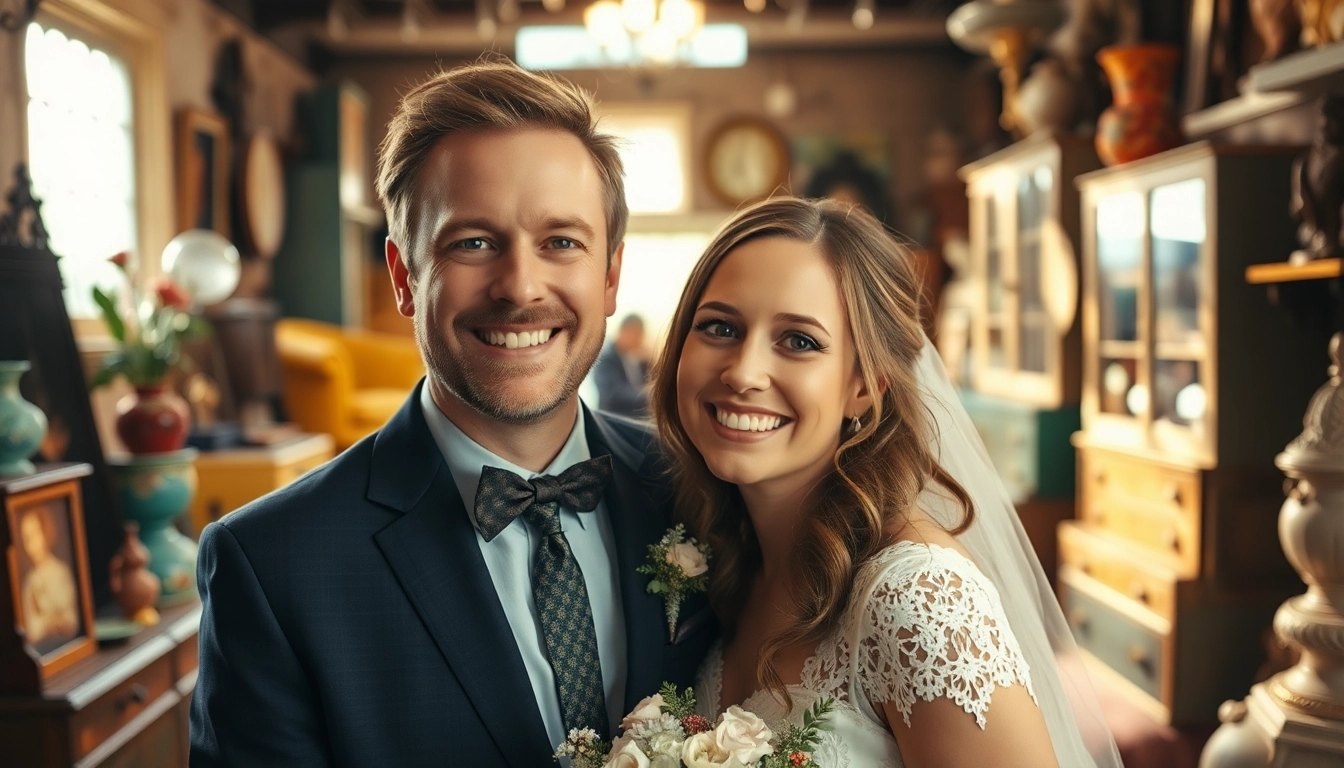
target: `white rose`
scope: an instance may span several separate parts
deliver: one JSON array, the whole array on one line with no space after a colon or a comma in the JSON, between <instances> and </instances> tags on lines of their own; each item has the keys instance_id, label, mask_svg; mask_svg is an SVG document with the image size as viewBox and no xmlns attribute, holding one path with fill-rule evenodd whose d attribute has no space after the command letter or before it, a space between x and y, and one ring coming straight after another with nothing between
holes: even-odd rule
<instances>
[{"instance_id":1,"label":"white rose","mask_svg":"<svg viewBox=\"0 0 1344 768\"><path fill-rule=\"evenodd\" d=\"M648 739L648 750L652 759L658 756L669 755L674 757L680 755L683 741L677 738L673 733L661 732Z\"/></svg>"},{"instance_id":2,"label":"white rose","mask_svg":"<svg viewBox=\"0 0 1344 768\"><path fill-rule=\"evenodd\" d=\"M731 706L724 714L713 732L715 743L718 749L733 756L736 760L745 765L754 765L757 760L771 752L770 740L773 736L772 732L759 717L737 706Z\"/></svg>"},{"instance_id":3,"label":"white rose","mask_svg":"<svg viewBox=\"0 0 1344 768\"><path fill-rule=\"evenodd\" d=\"M688 578L693 578L705 573L708 568L706 558L699 548L689 543L680 543L670 548L665 556L666 561L680 567Z\"/></svg>"},{"instance_id":4,"label":"white rose","mask_svg":"<svg viewBox=\"0 0 1344 768\"><path fill-rule=\"evenodd\" d=\"M741 765L733 756L720 749L714 741L714 735L712 731L707 731L690 737L683 744L681 759L687 768L728 768L732 766L736 768Z\"/></svg>"},{"instance_id":5,"label":"white rose","mask_svg":"<svg viewBox=\"0 0 1344 768\"><path fill-rule=\"evenodd\" d=\"M626 739L622 738L613 743L613 748L602 768L650 768L650 762L648 758L633 739Z\"/></svg>"},{"instance_id":6,"label":"white rose","mask_svg":"<svg viewBox=\"0 0 1344 768\"><path fill-rule=\"evenodd\" d=\"M679 754L677 755L656 755L651 758L650 768L682 768L682 763Z\"/></svg>"},{"instance_id":7,"label":"white rose","mask_svg":"<svg viewBox=\"0 0 1344 768\"><path fill-rule=\"evenodd\" d=\"M636 706L621 722L620 727L623 733L628 731L636 725L646 720L657 719L662 712L664 701L661 694L655 694L640 701Z\"/></svg>"}]
</instances>

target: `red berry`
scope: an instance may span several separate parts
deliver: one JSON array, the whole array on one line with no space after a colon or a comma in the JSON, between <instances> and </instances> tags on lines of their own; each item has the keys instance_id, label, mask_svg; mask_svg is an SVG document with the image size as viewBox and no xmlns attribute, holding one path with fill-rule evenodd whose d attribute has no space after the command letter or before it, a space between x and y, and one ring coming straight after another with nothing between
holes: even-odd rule
<instances>
[{"instance_id":1,"label":"red berry","mask_svg":"<svg viewBox=\"0 0 1344 768\"><path fill-rule=\"evenodd\" d=\"M711 730L711 726L708 720L702 716L697 714L691 714L681 718L681 723L688 735L694 735Z\"/></svg>"},{"instance_id":2,"label":"red berry","mask_svg":"<svg viewBox=\"0 0 1344 768\"><path fill-rule=\"evenodd\" d=\"M808 756L801 752L792 752L789 759L791 763L795 768L799 768L808 762Z\"/></svg>"}]
</instances>

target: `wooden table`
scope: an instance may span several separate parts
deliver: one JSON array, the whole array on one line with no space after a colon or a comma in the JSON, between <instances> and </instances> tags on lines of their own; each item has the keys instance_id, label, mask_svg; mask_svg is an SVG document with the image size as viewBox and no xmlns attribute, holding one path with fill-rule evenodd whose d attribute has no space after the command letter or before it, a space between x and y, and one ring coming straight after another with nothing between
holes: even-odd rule
<instances>
[{"instance_id":1,"label":"wooden table","mask_svg":"<svg viewBox=\"0 0 1344 768\"><path fill-rule=\"evenodd\" d=\"M197 535L208 524L252 501L282 487L329 460L335 455L334 441L329 434L302 434L268 446L249 447L200 453L196 461L199 484L190 509L191 521Z\"/></svg>"},{"instance_id":2,"label":"wooden table","mask_svg":"<svg viewBox=\"0 0 1344 768\"><path fill-rule=\"evenodd\" d=\"M0 699L0 764L28 768L130 768L137 765L158 768L184 768L188 765L189 705L197 674L197 633L202 609L198 603L163 610L160 623L119 644L110 646L58 673L47 684L40 696L3 695Z\"/></svg>"}]
</instances>

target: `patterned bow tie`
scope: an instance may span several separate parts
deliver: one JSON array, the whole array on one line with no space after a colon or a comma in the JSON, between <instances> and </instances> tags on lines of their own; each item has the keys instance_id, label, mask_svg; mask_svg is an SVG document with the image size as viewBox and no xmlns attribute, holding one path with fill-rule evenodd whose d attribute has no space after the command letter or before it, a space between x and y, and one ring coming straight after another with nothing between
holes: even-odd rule
<instances>
[{"instance_id":1,"label":"patterned bow tie","mask_svg":"<svg viewBox=\"0 0 1344 768\"><path fill-rule=\"evenodd\" d=\"M605 490L612 473L610 455L605 455L574 465L558 476L540 476L528 481L510 471L488 466L483 468L475 500L475 513L477 525L486 541L492 540L517 517L536 505L556 503L561 507L580 512L589 512L595 509Z\"/></svg>"}]
</instances>

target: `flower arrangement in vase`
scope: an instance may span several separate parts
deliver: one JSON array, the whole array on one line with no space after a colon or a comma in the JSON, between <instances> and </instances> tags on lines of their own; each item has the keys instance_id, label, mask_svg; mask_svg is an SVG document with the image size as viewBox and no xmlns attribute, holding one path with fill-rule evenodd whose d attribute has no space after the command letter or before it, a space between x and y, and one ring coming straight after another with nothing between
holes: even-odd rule
<instances>
[{"instance_id":1,"label":"flower arrangement in vase","mask_svg":"<svg viewBox=\"0 0 1344 768\"><path fill-rule=\"evenodd\" d=\"M123 301L95 286L92 294L117 348L105 356L91 382L91 388L106 386L122 375L135 390L136 396L120 407L116 425L118 435L132 454L163 453L178 450L185 444L190 418L186 402L167 386L169 373L185 365L181 350L183 341L209 334L209 324L190 313L191 299L183 289L166 277L159 277L146 292L129 269L129 253L121 252L110 258L125 278L127 293Z\"/></svg>"}]
</instances>

